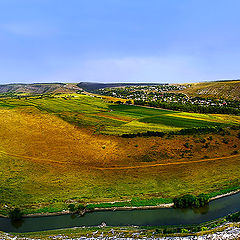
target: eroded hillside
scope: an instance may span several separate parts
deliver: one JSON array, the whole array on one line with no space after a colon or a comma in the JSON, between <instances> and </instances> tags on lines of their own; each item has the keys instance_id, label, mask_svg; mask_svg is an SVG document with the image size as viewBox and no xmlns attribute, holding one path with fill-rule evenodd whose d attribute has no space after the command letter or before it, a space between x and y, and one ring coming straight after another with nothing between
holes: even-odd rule
<instances>
[{"instance_id":1,"label":"eroded hillside","mask_svg":"<svg viewBox=\"0 0 240 240\"><path fill-rule=\"evenodd\" d=\"M240 100L240 80L236 80L234 81L225 81L207 82L195 83L191 85L191 87L184 89L186 90L180 91L191 97L206 97L223 98L235 100Z\"/></svg>"}]
</instances>

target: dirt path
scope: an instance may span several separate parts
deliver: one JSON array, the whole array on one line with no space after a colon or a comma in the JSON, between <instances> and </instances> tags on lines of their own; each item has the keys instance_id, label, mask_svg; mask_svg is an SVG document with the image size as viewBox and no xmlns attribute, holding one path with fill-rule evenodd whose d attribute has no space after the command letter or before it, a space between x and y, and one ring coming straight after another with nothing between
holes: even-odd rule
<instances>
[{"instance_id":1,"label":"dirt path","mask_svg":"<svg viewBox=\"0 0 240 240\"><path fill-rule=\"evenodd\" d=\"M179 165L186 164L197 163L213 161L227 159L238 157L240 156L240 154L235 154L237 155L225 156L227 157L222 157L207 159L202 159L190 161L173 162L167 163L162 163L145 165L127 166L119 166L119 165L112 167L93 167L94 169L103 170L117 170L132 169L141 168L156 167L160 166ZM39 158L35 157L26 156L17 154L9 153L2 151L0 151L0 154L2 154L15 157L32 160L44 162L56 163L61 164L70 164L79 165L79 163L68 162L64 162L48 159Z\"/></svg>"},{"instance_id":2,"label":"dirt path","mask_svg":"<svg viewBox=\"0 0 240 240\"><path fill-rule=\"evenodd\" d=\"M96 166L96 169L103 170L115 170L128 169L143 168L154 167L161 166L176 165L187 164L196 163L212 161L227 159L236 157L240 156L240 154L236 154L238 155L233 155L225 157L221 157L208 159L204 159L189 161L176 162L168 163L144 165L128 166L123 166L107 167L103 167L97 168Z\"/></svg>"}]
</instances>

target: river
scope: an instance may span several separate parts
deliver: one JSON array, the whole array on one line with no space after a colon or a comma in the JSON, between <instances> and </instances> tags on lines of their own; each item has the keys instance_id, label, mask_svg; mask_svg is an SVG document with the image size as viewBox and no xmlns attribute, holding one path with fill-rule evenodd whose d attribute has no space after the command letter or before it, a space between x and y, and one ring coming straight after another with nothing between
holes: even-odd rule
<instances>
[{"instance_id":1,"label":"river","mask_svg":"<svg viewBox=\"0 0 240 240\"><path fill-rule=\"evenodd\" d=\"M68 215L50 216L30 217L26 217L22 220L18 222L13 222L7 218L0 218L0 231L9 232L28 232L48 230L67 228L86 226L96 226L104 222L109 226L125 226L130 225L149 226L172 225L197 224L219 218L235 212L240 211L240 193L238 193L233 195L225 197L212 201L205 207L197 209L176 209L172 208L166 209L162 208L160 209L138 210L108 211L98 211L90 213L86 213L84 216L80 216L67 214Z\"/></svg>"}]
</instances>

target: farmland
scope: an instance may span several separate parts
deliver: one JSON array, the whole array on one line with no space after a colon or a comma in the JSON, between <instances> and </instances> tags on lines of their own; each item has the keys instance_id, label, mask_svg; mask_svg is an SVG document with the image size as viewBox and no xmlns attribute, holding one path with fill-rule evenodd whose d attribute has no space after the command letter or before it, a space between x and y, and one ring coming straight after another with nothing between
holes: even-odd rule
<instances>
[{"instance_id":1,"label":"farmland","mask_svg":"<svg viewBox=\"0 0 240 240\"><path fill-rule=\"evenodd\" d=\"M206 193L239 186L239 167L239 157L238 152L240 144L237 131L229 127L240 124L240 116L228 115L185 113L174 111L110 103L104 100L74 93L57 95L14 98L1 98L0 103L0 208L3 214L8 207L15 206L23 208L27 212L37 212L60 211L72 202L88 203L92 202L123 201L135 198L145 199L158 198L171 198L186 193L198 194L202 192ZM125 133L131 133L151 131L178 131L182 128L205 127L217 126L229 129L220 133L194 135L155 137L138 137L131 139L126 139L119 136Z\"/></svg>"}]
</instances>

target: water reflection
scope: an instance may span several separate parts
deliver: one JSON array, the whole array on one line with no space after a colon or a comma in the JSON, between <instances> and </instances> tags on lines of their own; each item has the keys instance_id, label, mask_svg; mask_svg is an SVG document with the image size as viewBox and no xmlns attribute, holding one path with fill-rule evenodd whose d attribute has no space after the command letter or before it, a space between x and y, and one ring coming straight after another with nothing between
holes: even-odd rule
<instances>
[{"instance_id":1,"label":"water reflection","mask_svg":"<svg viewBox=\"0 0 240 240\"><path fill-rule=\"evenodd\" d=\"M79 216L76 214L71 214L70 216L72 220L73 218L73 220L77 218Z\"/></svg>"},{"instance_id":2,"label":"water reflection","mask_svg":"<svg viewBox=\"0 0 240 240\"><path fill-rule=\"evenodd\" d=\"M24 219L19 219L21 220L11 220L11 223L13 227L17 229L21 228L24 222Z\"/></svg>"},{"instance_id":3,"label":"water reflection","mask_svg":"<svg viewBox=\"0 0 240 240\"><path fill-rule=\"evenodd\" d=\"M208 204L204 206L199 208L193 208L193 212L197 214L207 214L209 210L209 204Z\"/></svg>"}]
</instances>

